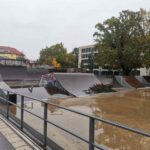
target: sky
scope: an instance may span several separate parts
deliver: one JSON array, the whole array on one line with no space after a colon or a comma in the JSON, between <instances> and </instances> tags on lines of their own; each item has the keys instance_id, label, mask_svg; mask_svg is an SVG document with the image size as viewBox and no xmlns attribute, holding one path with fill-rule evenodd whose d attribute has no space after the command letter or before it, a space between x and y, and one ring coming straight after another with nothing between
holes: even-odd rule
<instances>
[{"instance_id":1,"label":"sky","mask_svg":"<svg viewBox=\"0 0 150 150\"><path fill-rule=\"evenodd\" d=\"M50 46L62 42L69 52L73 50L73 48L85 45L89 45L94 43L93 33L96 31L95 26L98 22L102 22L107 19L113 16L118 16L118 13L124 10L130 10L137 11L141 8L148 10L150 10L150 0L0 0L0 45L14 47L19 50L24 52L28 59L35 60L39 58L39 54L41 50L47 46Z\"/></svg>"}]
</instances>

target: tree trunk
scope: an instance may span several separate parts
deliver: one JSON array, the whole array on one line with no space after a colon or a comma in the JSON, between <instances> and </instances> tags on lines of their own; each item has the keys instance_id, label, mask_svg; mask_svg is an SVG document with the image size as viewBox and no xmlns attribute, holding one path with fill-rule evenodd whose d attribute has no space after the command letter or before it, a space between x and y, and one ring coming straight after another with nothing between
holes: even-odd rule
<instances>
[{"instance_id":1,"label":"tree trunk","mask_svg":"<svg viewBox=\"0 0 150 150\"><path fill-rule=\"evenodd\" d=\"M132 69L123 69L123 75L128 76L129 76Z\"/></svg>"},{"instance_id":2,"label":"tree trunk","mask_svg":"<svg viewBox=\"0 0 150 150\"><path fill-rule=\"evenodd\" d=\"M128 68L123 65L121 66L123 71L123 75L127 76L131 74L130 73L132 69L133 68Z\"/></svg>"}]
</instances>

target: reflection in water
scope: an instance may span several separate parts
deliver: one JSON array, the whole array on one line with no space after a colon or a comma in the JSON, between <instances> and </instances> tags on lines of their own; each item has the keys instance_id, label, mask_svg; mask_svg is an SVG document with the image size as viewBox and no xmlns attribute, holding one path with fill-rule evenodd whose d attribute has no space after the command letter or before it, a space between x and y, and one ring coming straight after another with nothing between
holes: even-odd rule
<instances>
[{"instance_id":1,"label":"reflection in water","mask_svg":"<svg viewBox=\"0 0 150 150\"><path fill-rule=\"evenodd\" d=\"M96 128L97 128L96 132L98 132L95 138L96 142L100 144L101 143L112 149L127 150L149 150L150 144L150 139L136 134L130 133L132 132L125 131L121 129L119 129L115 127L110 127L112 126L101 124L103 125L97 125ZM99 131L100 129L101 131L101 132Z\"/></svg>"},{"instance_id":2,"label":"reflection in water","mask_svg":"<svg viewBox=\"0 0 150 150\"><path fill-rule=\"evenodd\" d=\"M91 105L91 109L93 113L95 116L99 116L106 119L121 123L125 125L143 130L149 133L150 129L150 115L150 91L148 90L136 90L136 91L121 93L123 94L119 95L114 94L110 96L102 97L98 97L95 99L95 103ZM112 149L127 150L149 150L150 146L150 138L146 138L142 136L114 127L104 124L105 123L96 122L96 127L95 125L96 132L96 136L95 138L97 143L101 143Z\"/></svg>"},{"instance_id":3,"label":"reflection in water","mask_svg":"<svg viewBox=\"0 0 150 150\"><path fill-rule=\"evenodd\" d=\"M10 105L9 107L10 111L9 109L10 113L12 113L13 115L17 115L17 109L18 111L21 110L14 105ZM32 110L34 105L32 101L31 103L30 101L26 103L25 102L24 107L25 109Z\"/></svg>"},{"instance_id":4,"label":"reflection in water","mask_svg":"<svg viewBox=\"0 0 150 150\"><path fill-rule=\"evenodd\" d=\"M10 108L10 112L14 115L16 115L17 111L17 109L15 105L11 105Z\"/></svg>"},{"instance_id":5,"label":"reflection in water","mask_svg":"<svg viewBox=\"0 0 150 150\"><path fill-rule=\"evenodd\" d=\"M59 108L56 107L49 104L48 107L49 112L52 113L56 112ZM54 104L59 105L60 105L60 104L62 100L56 100L52 99L54 100L48 100L46 101ZM42 108L44 105L44 103L41 103Z\"/></svg>"},{"instance_id":6,"label":"reflection in water","mask_svg":"<svg viewBox=\"0 0 150 150\"><path fill-rule=\"evenodd\" d=\"M54 100L49 102L51 102L59 105L63 105L70 108L87 113L91 113L94 115L126 125L130 127L137 128L146 132L150 132L150 89L143 89L139 90L129 91L124 91L113 93L105 94L101 94L93 97L71 98L67 100ZM95 141L99 144L105 145L111 149L116 150L149 150L150 146L150 138L146 138L142 136L118 128L96 121L95 128ZM56 114L61 110L50 105L48 106L49 112L49 120L56 122L62 126L69 129L69 128L73 129L72 131L76 132L80 131L81 135L88 138L88 121L85 121L83 117L78 117L68 112L62 111L61 115L55 115L51 115L55 112L57 112ZM49 136L54 138L56 142L64 145L68 144L74 144L70 147L79 147L75 149L87 149L82 147L81 141L74 142L75 140L67 136L63 133L57 130L58 129L51 128L48 133ZM30 109L37 114L43 116L43 105L40 103L28 101L26 104L27 105L26 109ZM36 128L40 132L44 132L41 128L42 124L38 123L38 120L28 115L25 115L25 119L28 123ZM11 112L17 115L20 115L20 109L16 110L14 106L11 106ZM59 139L64 137L63 142ZM71 150L66 147L65 150ZM76 148L72 148L73 150Z\"/></svg>"},{"instance_id":7,"label":"reflection in water","mask_svg":"<svg viewBox=\"0 0 150 150\"><path fill-rule=\"evenodd\" d=\"M31 109L33 109L33 105L34 107L33 102L29 102L24 104L24 108Z\"/></svg>"}]
</instances>

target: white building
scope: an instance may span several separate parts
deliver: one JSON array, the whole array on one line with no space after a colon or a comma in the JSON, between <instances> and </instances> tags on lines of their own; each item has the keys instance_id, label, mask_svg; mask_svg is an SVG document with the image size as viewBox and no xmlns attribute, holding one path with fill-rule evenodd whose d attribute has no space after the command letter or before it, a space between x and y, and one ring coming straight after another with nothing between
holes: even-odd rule
<instances>
[{"instance_id":1,"label":"white building","mask_svg":"<svg viewBox=\"0 0 150 150\"><path fill-rule=\"evenodd\" d=\"M82 46L77 48L78 50L78 68L81 68L81 66L84 66L84 68L88 68L89 64L89 60L92 55L93 57L97 54L95 53L99 53L95 50L94 49L94 45L85 45L87 46Z\"/></svg>"},{"instance_id":2,"label":"white building","mask_svg":"<svg viewBox=\"0 0 150 150\"><path fill-rule=\"evenodd\" d=\"M140 70L140 75L143 76L150 76L150 67L149 69L143 68L138 69Z\"/></svg>"}]
</instances>

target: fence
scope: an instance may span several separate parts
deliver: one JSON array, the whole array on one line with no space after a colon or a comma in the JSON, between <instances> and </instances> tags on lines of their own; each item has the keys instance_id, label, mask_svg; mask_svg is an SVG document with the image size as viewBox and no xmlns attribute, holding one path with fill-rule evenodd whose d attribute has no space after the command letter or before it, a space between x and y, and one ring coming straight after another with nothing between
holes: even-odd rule
<instances>
[{"instance_id":1,"label":"fence","mask_svg":"<svg viewBox=\"0 0 150 150\"><path fill-rule=\"evenodd\" d=\"M143 131L125 126L118 123L114 122L98 117L93 116L83 113L58 105L51 103L46 102L36 98L23 95L2 89L1 90L5 93L7 93L7 96L5 97L0 96L0 100L6 103L6 117L9 121L10 117L9 114L10 104L14 105L20 109L21 118L20 121L20 127L19 125L20 130L24 132L24 124L25 126L24 119L24 112L27 112L36 117L37 117L43 121L43 136L42 145L44 149L46 149L48 144L47 139L47 125L50 124L56 127L73 136L88 144L89 150L94 150L94 148L100 149L101 150L106 149L100 145L96 144L94 139L95 121L99 121L109 125L113 126L129 131L146 137L150 137L150 133L143 132ZM73 132L48 120L48 107L49 105L53 106L57 108L61 109L77 114L88 118L89 120L89 131L88 129L89 135L89 139L84 138ZM24 108L24 98L26 98L43 103L44 108L43 117L40 116ZM21 96L21 104L20 106L14 103L9 100L9 94L12 93ZM36 137L35 138L36 140Z\"/></svg>"}]
</instances>

